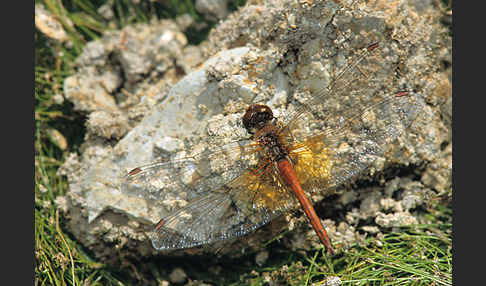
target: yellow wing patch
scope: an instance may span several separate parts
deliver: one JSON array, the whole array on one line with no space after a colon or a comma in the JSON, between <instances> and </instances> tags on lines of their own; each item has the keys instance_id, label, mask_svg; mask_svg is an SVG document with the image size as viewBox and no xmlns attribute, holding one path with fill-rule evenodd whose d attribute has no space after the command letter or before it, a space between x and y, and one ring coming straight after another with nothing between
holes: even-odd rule
<instances>
[{"instance_id":1,"label":"yellow wing patch","mask_svg":"<svg viewBox=\"0 0 486 286\"><path fill-rule=\"evenodd\" d=\"M324 190L330 184L332 177L332 170L333 164L331 151L322 141L321 137L315 137L305 141L293 144L289 155L293 162L297 177L304 190L309 191L316 191L313 189L318 188Z\"/></svg>"},{"instance_id":2,"label":"yellow wing patch","mask_svg":"<svg viewBox=\"0 0 486 286\"><path fill-rule=\"evenodd\" d=\"M293 195L288 187L281 178L273 163L267 163L262 161L259 167L249 171L244 174L239 178L228 185L230 188L239 189L235 194L239 200L246 202L249 207L259 209L263 208L278 211L282 211L294 206L295 202Z\"/></svg>"}]
</instances>

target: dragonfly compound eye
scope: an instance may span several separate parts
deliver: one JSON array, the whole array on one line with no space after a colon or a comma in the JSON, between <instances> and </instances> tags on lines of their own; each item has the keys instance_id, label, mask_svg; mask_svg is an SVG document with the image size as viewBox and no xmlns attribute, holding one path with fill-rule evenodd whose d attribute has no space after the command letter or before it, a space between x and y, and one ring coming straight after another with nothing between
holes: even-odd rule
<instances>
[{"instance_id":1,"label":"dragonfly compound eye","mask_svg":"<svg viewBox=\"0 0 486 286\"><path fill-rule=\"evenodd\" d=\"M251 104L248 108L242 119L242 121L244 126L250 134L253 134L256 130L260 129L266 125L269 121L273 119L273 113L269 107L265 105L257 104Z\"/></svg>"}]
</instances>

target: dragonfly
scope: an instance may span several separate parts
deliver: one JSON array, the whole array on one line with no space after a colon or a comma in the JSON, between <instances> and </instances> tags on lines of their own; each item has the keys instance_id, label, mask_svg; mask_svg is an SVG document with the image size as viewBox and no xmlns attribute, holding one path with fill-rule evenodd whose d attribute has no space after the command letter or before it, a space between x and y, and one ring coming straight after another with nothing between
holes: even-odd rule
<instances>
[{"instance_id":1,"label":"dragonfly","mask_svg":"<svg viewBox=\"0 0 486 286\"><path fill-rule=\"evenodd\" d=\"M321 243L329 253L336 253L333 245L314 208L310 198L315 194L326 195L332 194L342 185L349 182L365 171L384 153L386 149L411 123L421 108L419 97L411 92L399 90L385 94L380 87L389 83L377 84L378 75L384 62L374 55L380 44L376 42L359 49L326 87L314 93L311 98L283 116L277 118L269 106L262 104L251 104L241 118L241 122L249 137L229 143L206 146L203 150L197 149L189 153L184 151L177 157L134 168L125 175L122 183L124 188L152 194L156 197L171 196L182 203L163 216L153 229L151 240L153 247L158 250L169 250L189 248L244 236L284 214L297 209L303 210ZM394 75L387 78L395 79Z\"/></svg>"}]
</instances>

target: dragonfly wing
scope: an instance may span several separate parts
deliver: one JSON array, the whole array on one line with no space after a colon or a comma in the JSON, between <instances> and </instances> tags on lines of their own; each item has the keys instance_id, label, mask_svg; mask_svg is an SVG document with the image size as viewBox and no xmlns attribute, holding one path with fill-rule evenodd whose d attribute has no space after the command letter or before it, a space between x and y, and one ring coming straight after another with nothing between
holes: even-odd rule
<instances>
[{"instance_id":1,"label":"dragonfly wing","mask_svg":"<svg viewBox=\"0 0 486 286\"><path fill-rule=\"evenodd\" d=\"M315 131L306 136L298 137L289 132L288 136L292 142L290 156L294 164L297 175L304 189L313 192L331 191L348 180L355 177L373 164L377 158L383 155L390 145L411 123L413 119L422 108L423 101L419 98L412 95L399 96L391 95L376 102L371 102L367 105L357 106L352 109L344 110L336 116L328 116L323 120L316 119L312 112L308 112L292 123L300 126L296 130L309 129L312 124Z\"/></svg>"},{"instance_id":2,"label":"dragonfly wing","mask_svg":"<svg viewBox=\"0 0 486 286\"><path fill-rule=\"evenodd\" d=\"M274 165L260 159L259 146L249 142L240 142L213 149L195 155L165 162L160 162L136 168L123 178L122 190L145 198L152 203L155 209L171 209L170 213L161 213L162 218L153 231L152 242L156 249L173 249L186 248L241 236L267 223L288 209L296 206L295 199L280 177ZM229 162L225 156L236 157Z\"/></svg>"},{"instance_id":3,"label":"dragonfly wing","mask_svg":"<svg viewBox=\"0 0 486 286\"><path fill-rule=\"evenodd\" d=\"M154 248L162 250L188 248L221 240L230 239L244 235L256 229L282 214L285 211L296 206L295 199L272 165L268 166L262 163L259 167L246 172L241 176L228 183L208 192L192 201L186 206L174 212L160 221L153 231L152 240Z\"/></svg>"},{"instance_id":4,"label":"dragonfly wing","mask_svg":"<svg viewBox=\"0 0 486 286\"><path fill-rule=\"evenodd\" d=\"M424 107L424 100L418 94L394 91L389 93L384 92L394 86L398 86L398 77L393 69L383 66L385 56L375 44L368 47L356 54L342 70L337 73L336 77L329 86L315 93L310 101L294 112L285 123L284 134L292 146L290 156L294 162L297 174L304 189L311 191L331 190L355 176L371 165L376 159L386 151L388 145L400 135L411 123L416 116Z\"/></svg>"},{"instance_id":5,"label":"dragonfly wing","mask_svg":"<svg viewBox=\"0 0 486 286\"><path fill-rule=\"evenodd\" d=\"M175 199L183 201L187 201L215 189L219 186L240 176L249 168L256 166L259 147L250 140L243 140L220 146L209 146L202 150L195 149L192 153L181 152L170 160L156 162L135 168L122 178L121 190L125 193L143 198L155 207L170 208L168 200Z\"/></svg>"},{"instance_id":6,"label":"dragonfly wing","mask_svg":"<svg viewBox=\"0 0 486 286\"><path fill-rule=\"evenodd\" d=\"M193 201L183 208L162 219L155 228L152 235L152 243L155 248L161 250L188 248L237 235L243 232L245 220L236 208L232 204L231 196L226 193L212 192ZM221 222L226 217L231 217L234 222L230 224L222 225ZM225 219L229 222L231 220Z\"/></svg>"}]
</instances>

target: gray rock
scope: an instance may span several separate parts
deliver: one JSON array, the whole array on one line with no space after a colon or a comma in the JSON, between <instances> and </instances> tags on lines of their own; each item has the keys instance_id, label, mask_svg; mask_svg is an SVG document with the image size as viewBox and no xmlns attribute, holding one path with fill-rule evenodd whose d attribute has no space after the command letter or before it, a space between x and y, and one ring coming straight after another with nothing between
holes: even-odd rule
<instances>
[{"instance_id":1,"label":"gray rock","mask_svg":"<svg viewBox=\"0 0 486 286\"><path fill-rule=\"evenodd\" d=\"M114 97L110 94L110 89L113 90L117 85L117 78L112 76L102 77L97 73L94 67L87 67L78 73L65 79L63 88L66 99L74 103L74 110L92 111L99 110L114 111L118 110ZM105 85L109 88L108 89L104 87Z\"/></svg>"},{"instance_id":2,"label":"gray rock","mask_svg":"<svg viewBox=\"0 0 486 286\"><path fill-rule=\"evenodd\" d=\"M223 19L228 15L228 7L227 9L228 1L226 0L197 0L195 4L195 7L198 12L202 14L209 20L215 21Z\"/></svg>"},{"instance_id":3,"label":"gray rock","mask_svg":"<svg viewBox=\"0 0 486 286\"><path fill-rule=\"evenodd\" d=\"M269 257L269 252L265 250L261 250L255 257L255 263L260 266L264 265L268 259Z\"/></svg>"},{"instance_id":4,"label":"gray rock","mask_svg":"<svg viewBox=\"0 0 486 286\"><path fill-rule=\"evenodd\" d=\"M376 224L377 224L382 227L396 227L414 224L418 223L417 219L414 216L407 212L398 212L394 213L386 214L379 212L375 219Z\"/></svg>"},{"instance_id":5,"label":"gray rock","mask_svg":"<svg viewBox=\"0 0 486 286\"><path fill-rule=\"evenodd\" d=\"M130 127L128 121L128 120L124 114L118 111L110 112L103 110L98 110L100 111L95 111L90 114L86 125L88 133L88 136L98 136L109 140L112 139L119 139L125 135L129 131Z\"/></svg>"},{"instance_id":6,"label":"gray rock","mask_svg":"<svg viewBox=\"0 0 486 286\"><path fill-rule=\"evenodd\" d=\"M325 281L324 285L327 286L337 286L342 285L342 280L337 276L328 276Z\"/></svg>"},{"instance_id":7,"label":"gray rock","mask_svg":"<svg viewBox=\"0 0 486 286\"><path fill-rule=\"evenodd\" d=\"M450 140L451 116L441 116L448 108L441 107L441 102L450 102L451 93L441 92L450 88L449 77L436 76L443 73L439 63L444 50L451 51L450 37L445 29L438 24L440 15L432 5L421 5L419 15L413 5L384 1L377 5L340 6L332 1L295 5L296 1L268 1L260 5L248 5L220 24L200 47L189 47L176 24L162 21L149 25L139 25L108 33L97 43L87 45L85 52L78 60L79 72L65 83L64 95L78 109L92 113L102 110L106 116L118 114L125 120L121 125L89 123L89 133L97 136L87 136L80 156L71 155L58 173L67 175L70 187L67 197L69 218L68 226L76 238L100 257L109 260L116 249L134 257L156 255L149 239L153 224L176 207L186 204L191 195L186 192L121 191L120 180L131 168L163 158L177 158L186 153L248 137L240 122L242 114L250 102L261 102L269 104L277 117L286 115L330 83L338 70L345 66L356 51L375 41L381 42L376 54L383 69L377 73L373 85L376 93L408 90L427 101L411 126L390 144L390 148L360 178L374 179L391 166L426 165L427 175L423 175L421 183L408 187L409 178L398 178L381 187L374 187L368 191L352 190L356 195L347 196L340 201L344 205L358 202L360 209L349 211L345 221L323 220L331 238L346 246L362 239L356 227L359 222L373 218L377 226L387 227L416 222L413 211L432 191L451 188L451 150L439 148ZM260 248L262 241L287 226L274 223L262 231L239 240L228 242L222 253L238 256L243 252L232 250L244 247ZM336 98L329 96L325 107L330 109L366 99L372 91L365 91ZM309 226L294 228L296 236L309 230ZM406 189L398 199L389 200L399 189ZM105 139L125 136L115 145ZM317 193L311 197L317 203L326 195ZM214 252L214 248L203 248L189 252ZM196 71L194 66L207 59ZM126 77L124 81L118 76L122 71ZM372 234L376 228L364 228ZM315 235L304 238L314 241ZM387 81L399 76L399 81ZM116 55L113 63L110 53Z\"/></svg>"},{"instance_id":8,"label":"gray rock","mask_svg":"<svg viewBox=\"0 0 486 286\"><path fill-rule=\"evenodd\" d=\"M68 41L69 38L61 23L57 18L57 17L44 8L44 5L40 4L35 4L35 24L36 28L50 38L60 42ZM64 23L70 24L72 27L72 24L68 17L63 18Z\"/></svg>"},{"instance_id":9,"label":"gray rock","mask_svg":"<svg viewBox=\"0 0 486 286\"><path fill-rule=\"evenodd\" d=\"M182 268L176 268L169 274L169 278L172 283L182 283L187 279L187 275Z\"/></svg>"},{"instance_id":10,"label":"gray rock","mask_svg":"<svg viewBox=\"0 0 486 286\"><path fill-rule=\"evenodd\" d=\"M163 20L153 22L152 25L140 24L129 26L119 31L109 31L100 39L86 44L81 55L75 62L78 72L64 81L64 96L74 104L75 109L90 112L101 110L112 112L122 109L129 111L146 97L152 97L162 90L164 85L175 83L200 62L200 54L192 48L186 51L189 47L186 38L173 21ZM146 82L151 82L150 87L143 83ZM133 117L128 112L127 117ZM165 76L161 81L160 75ZM158 90L153 92L154 87Z\"/></svg>"}]
</instances>

